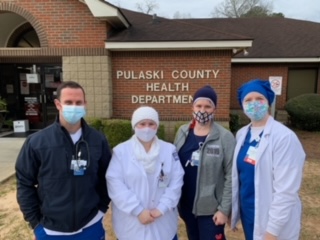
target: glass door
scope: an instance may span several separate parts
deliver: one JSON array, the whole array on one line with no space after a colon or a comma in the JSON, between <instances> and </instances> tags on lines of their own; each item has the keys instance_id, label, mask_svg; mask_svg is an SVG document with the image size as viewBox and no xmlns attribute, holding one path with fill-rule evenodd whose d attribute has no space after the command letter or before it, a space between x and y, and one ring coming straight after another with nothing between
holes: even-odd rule
<instances>
[{"instance_id":1,"label":"glass door","mask_svg":"<svg viewBox=\"0 0 320 240\"><path fill-rule=\"evenodd\" d=\"M16 80L16 68L14 64L1 64L0 67L0 97L4 99L6 99L5 100L7 104L7 110L6 119L9 120L18 119L22 117L21 115L20 117L21 108L19 103L20 101L20 95L18 90L19 88L18 83Z\"/></svg>"},{"instance_id":2,"label":"glass door","mask_svg":"<svg viewBox=\"0 0 320 240\"><path fill-rule=\"evenodd\" d=\"M62 81L62 66L60 65L48 65L46 66L42 66L41 71L42 71L43 85L43 93L41 97L41 101L43 102L44 110L43 114L44 118L45 126L47 126L54 122L58 112L54 103L54 99L56 98L56 90Z\"/></svg>"},{"instance_id":3,"label":"glass door","mask_svg":"<svg viewBox=\"0 0 320 240\"><path fill-rule=\"evenodd\" d=\"M42 92L41 79L40 75L35 65L27 64L29 65L18 65L17 67L18 77L20 89L20 105L23 106L21 116L25 119L29 121L29 129L39 129L43 128L43 110L40 96Z\"/></svg>"},{"instance_id":4,"label":"glass door","mask_svg":"<svg viewBox=\"0 0 320 240\"><path fill-rule=\"evenodd\" d=\"M57 86L61 83L62 79L62 69L61 65L21 65L17 66L18 72L18 76L20 84L20 105L23 105L23 114L25 118L29 121L29 129L41 129L49 125L54 121L57 111L55 107L54 102L56 91Z\"/></svg>"}]
</instances>

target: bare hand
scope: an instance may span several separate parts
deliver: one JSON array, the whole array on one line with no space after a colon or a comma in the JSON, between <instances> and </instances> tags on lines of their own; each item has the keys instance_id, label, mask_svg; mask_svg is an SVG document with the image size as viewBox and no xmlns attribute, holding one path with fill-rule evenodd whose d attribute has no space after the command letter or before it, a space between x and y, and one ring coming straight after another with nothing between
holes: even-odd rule
<instances>
[{"instance_id":1,"label":"bare hand","mask_svg":"<svg viewBox=\"0 0 320 240\"><path fill-rule=\"evenodd\" d=\"M218 211L214 214L213 218L213 222L214 220L215 225L223 225L227 223L228 221L228 217L221 212L222 211Z\"/></svg>"},{"instance_id":2,"label":"bare hand","mask_svg":"<svg viewBox=\"0 0 320 240\"><path fill-rule=\"evenodd\" d=\"M149 210L145 209L139 214L138 218L141 224L145 224L144 225L152 223L154 220L154 219L151 215Z\"/></svg>"},{"instance_id":3,"label":"bare hand","mask_svg":"<svg viewBox=\"0 0 320 240\"><path fill-rule=\"evenodd\" d=\"M150 210L150 213L153 218L157 218L162 216L162 213L157 209L154 209Z\"/></svg>"},{"instance_id":4,"label":"bare hand","mask_svg":"<svg viewBox=\"0 0 320 240\"><path fill-rule=\"evenodd\" d=\"M277 237L272 234L268 232L266 232L264 239L265 240L277 240Z\"/></svg>"},{"instance_id":5,"label":"bare hand","mask_svg":"<svg viewBox=\"0 0 320 240\"><path fill-rule=\"evenodd\" d=\"M238 231L238 229L239 228L235 227L231 230L234 232Z\"/></svg>"}]
</instances>

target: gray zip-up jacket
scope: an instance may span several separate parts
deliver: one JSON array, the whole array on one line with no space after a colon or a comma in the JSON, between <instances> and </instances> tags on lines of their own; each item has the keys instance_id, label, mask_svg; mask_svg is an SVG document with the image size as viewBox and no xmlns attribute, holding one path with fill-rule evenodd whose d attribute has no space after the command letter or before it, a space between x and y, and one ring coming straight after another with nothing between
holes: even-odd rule
<instances>
[{"instance_id":1,"label":"gray zip-up jacket","mask_svg":"<svg viewBox=\"0 0 320 240\"><path fill-rule=\"evenodd\" d=\"M214 215L219 210L227 216L229 216L231 212L231 197L232 199L231 184L232 161L235 145L235 139L232 133L220 125L214 122L200 152L200 164L198 168L197 181L197 185L192 213L198 216ZM179 151L184 144L190 128L190 123L180 127L176 135L174 143Z\"/></svg>"}]
</instances>

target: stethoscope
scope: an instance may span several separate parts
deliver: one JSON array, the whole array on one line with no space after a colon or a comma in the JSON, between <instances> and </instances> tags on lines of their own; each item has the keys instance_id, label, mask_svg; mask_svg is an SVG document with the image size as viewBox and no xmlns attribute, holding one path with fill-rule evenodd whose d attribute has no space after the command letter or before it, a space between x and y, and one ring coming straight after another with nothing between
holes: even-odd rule
<instances>
[{"instance_id":1,"label":"stethoscope","mask_svg":"<svg viewBox=\"0 0 320 240\"><path fill-rule=\"evenodd\" d=\"M81 136L81 138L75 145L75 150L77 151L74 151L78 154L77 159L75 159L77 162L77 164L79 168L83 168L84 170L90 166L90 151L89 147L88 142L84 140L83 136ZM80 165L81 155L81 146L79 145L84 144L86 148L88 156L87 162L86 166L84 166Z\"/></svg>"}]
</instances>

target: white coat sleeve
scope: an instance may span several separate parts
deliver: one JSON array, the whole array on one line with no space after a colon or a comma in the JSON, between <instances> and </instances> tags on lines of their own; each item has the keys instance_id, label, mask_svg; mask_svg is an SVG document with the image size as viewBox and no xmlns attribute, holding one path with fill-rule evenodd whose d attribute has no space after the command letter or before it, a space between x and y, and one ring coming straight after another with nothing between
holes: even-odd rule
<instances>
[{"instance_id":1,"label":"white coat sleeve","mask_svg":"<svg viewBox=\"0 0 320 240\"><path fill-rule=\"evenodd\" d=\"M125 183L124 178L124 167L121 163L121 155L118 151L114 151L106 175L108 193L111 200L114 205L123 212L137 216L143 211L143 207L137 197L135 193L129 189Z\"/></svg>"},{"instance_id":2,"label":"white coat sleeve","mask_svg":"<svg viewBox=\"0 0 320 240\"><path fill-rule=\"evenodd\" d=\"M171 169L170 177L170 181L164 193L160 199L157 209L163 214L167 211L176 207L177 207L181 194L181 190L183 183L183 181L184 171L182 167L177 153L174 148L173 154L172 152L172 157L169 161L169 163L171 159L172 168Z\"/></svg>"},{"instance_id":3,"label":"white coat sleeve","mask_svg":"<svg viewBox=\"0 0 320 240\"><path fill-rule=\"evenodd\" d=\"M296 135L292 132L289 132L289 134L285 134L273 144L274 148L273 155L273 198L269 212L269 218L266 231L276 236L279 235L284 224L286 224L290 216L291 209L295 206L298 196L302 180L304 162L306 156L302 146Z\"/></svg>"}]
</instances>

